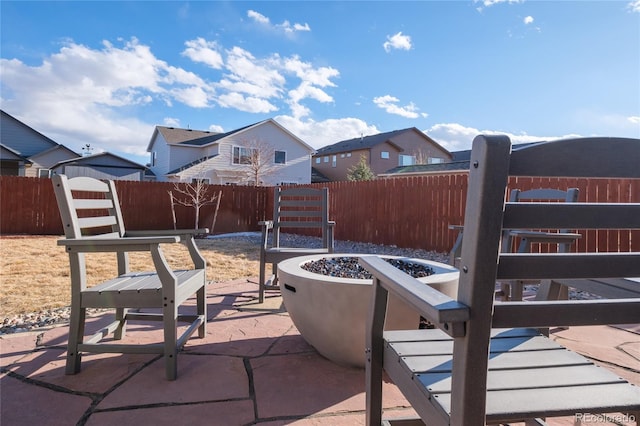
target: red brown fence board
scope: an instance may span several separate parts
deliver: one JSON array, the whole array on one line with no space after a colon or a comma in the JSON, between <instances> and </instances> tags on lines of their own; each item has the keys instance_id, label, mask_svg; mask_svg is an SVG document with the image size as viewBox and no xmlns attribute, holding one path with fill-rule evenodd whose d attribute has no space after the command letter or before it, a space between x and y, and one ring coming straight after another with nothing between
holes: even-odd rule
<instances>
[{"instance_id":1,"label":"red brown fence board","mask_svg":"<svg viewBox=\"0 0 640 426\"><path fill-rule=\"evenodd\" d=\"M455 232L448 229L449 224L463 224L467 185L467 174L463 172L361 182L337 182L310 185L317 187L328 187L330 194L330 217L337 222L335 233L336 239L384 244L446 252L452 247L456 236ZM50 179L0 176L0 234L62 235L62 228ZM211 195L223 191L214 229L214 234L260 230L258 221L273 218L273 189L265 187L227 186L210 185L208 190ZM174 189L174 183L150 182L116 181L125 222L128 229L172 229L174 225L168 192ZM576 186L580 191L579 202L640 202L640 180L574 179L538 179L520 177L509 182L509 188L530 189L544 187L555 187L561 190ZM578 251L640 251L640 231L587 231L574 247ZM192 228L194 224L194 209L189 207L175 206L177 228ZM200 215L200 227L212 227L216 205L203 206ZM547 251L548 247L541 246L538 250Z\"/></svg>"}]
</instances>

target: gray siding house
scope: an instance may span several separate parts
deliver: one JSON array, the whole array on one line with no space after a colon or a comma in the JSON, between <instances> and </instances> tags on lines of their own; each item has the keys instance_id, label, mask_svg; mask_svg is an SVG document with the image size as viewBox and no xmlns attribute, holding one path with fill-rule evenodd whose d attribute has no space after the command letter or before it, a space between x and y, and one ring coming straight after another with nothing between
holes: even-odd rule
<instances>
[{"instance_id":1,"label":"gray siding house","mask_svg":"<svg viewBox=\"0 0 640 426\"><path fill-rule=\"evenodd\" d=\"M4 111L0 111L0 175L6 175L48 178L54 173L67 175L71 177L80 176L89 176L103 179L126 180L143 180L145 173L146 167L113 154L106 152L87 156L83 156L45 136Z\"/></svg>"},{"instance_id":2,"label":"gray siding house","mask_svg":"<svg viewBox=\"0 0 640 426\"><path fill-rule=\"evenodd\" d=\"M271 118L237 129L223 133L159 126L154 131L147 150L151 155L150 169L159 181L190 182L196 179L206 181L211 184L231 184L272 186L283 184L307 184L311 182L311 156L315 150ZM259 164L260 169L257 173L253 168Z\"/></svg>"}]
</instances>

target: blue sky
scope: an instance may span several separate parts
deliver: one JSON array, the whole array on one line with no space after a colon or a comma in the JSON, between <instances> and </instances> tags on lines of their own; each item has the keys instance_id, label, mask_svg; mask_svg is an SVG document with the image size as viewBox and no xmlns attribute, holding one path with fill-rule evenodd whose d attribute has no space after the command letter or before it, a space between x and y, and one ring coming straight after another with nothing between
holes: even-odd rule
<instances>
[{"instance_id":1,"label":"blue sky","mask_svg":"<svg viewBox=\"0 0 640 426\"><path fill-rule=\"evenodd\" d=\"M396 1L268 1L252 2L230 1L109 1L42 2L0 1L0 92L2 109L52 139L79 152L87 142L95 152L107 151L147 164L146 148L156 124L204 130L228 131L271 117L316 149L349 138L412 127L420 129L451 151L467 149L477 133L506 133L516 142L593 135L640 137L640 1L565 1L485 0L408 2Z\"/></svg>"}]
</instances>

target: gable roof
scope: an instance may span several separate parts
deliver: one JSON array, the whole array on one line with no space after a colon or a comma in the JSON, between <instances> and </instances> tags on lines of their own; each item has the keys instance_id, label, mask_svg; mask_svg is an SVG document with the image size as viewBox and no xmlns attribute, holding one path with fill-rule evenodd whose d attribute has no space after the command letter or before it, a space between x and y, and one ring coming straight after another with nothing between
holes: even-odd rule
<instances>
[{"instance_id":1,"label":"gable roof","mask_svg":"<svg viewBox=\"0 0 640 426\"><path fill-rule=\"evenodd\" d=\"M471 150L464 150L452 152L452 161L443 163L429 164L420 164L405 166L397 166L378 175L382 177L388 177L393 175L421 174L448 171L465 171L470 169ZM519 149L531 145L536 144L541 142L526 142L528 143L514 144L512 149Z\"/></svg>"},{"instance_id":2,"label":"gable roof","mask_svg":"<svg viewBox=\"0 0 640 426\"><path fill-rule=\"evenodd\" d=\"M189 146L200 147L217 142L232 135L263 124L268 122L275 125L281 130L289 135L299 143L312 152L314 149L274 120L270 118L265 120L223 133L175 128L171 127L157 126L148 146L147 150L149 153L156 138L157 132L161 134L168 144L173 145Z\"/></svg>"},{"instance_id":3,"label":"gable roof","mask_svg":"<svg viewBox=\"0 0 640 426\"><path fill-rule=\"evenodd\" d=\"M16 131L27 132L22 135L33 134L36 138L32 140L37 142L37 144L30 144L31 150L25 147L23 143L17 144L18 139L15 139L15 135L4 140L4 137L9 136L4 132L11 128L7 123L1 126L2 132L0 132L0 141L5 147L9 147L21 156L27 158L33 155L53 147L57 147L59 144L21 121L2 110L0 110L0 121L10 121L14 124Z\"/></svg>"},{"instance_id":4,"label":"gable roof","mask_svg":"<svg viewBox=\"0 0 640 426\"><path fill-rule=\"evenodd\" d=\"M425 138L431 143L446 152L448 151L423 132L415 127L391 131L363 137L344 140L328 146L323 147L317 150L316 155L326 155L353 151L365 149L369 149L383 143L390 143L400 150L402 150L393 142L393 138L401 134L408 132L416 132Z\"/></svg>"},{"instance_id":5,"label":"gable roof","mask_svg":"<svg viewBox=\"0 0 640 426\"><path fill-rule=\"evenodd\" d=\"M70 154L75 156L76 158L81 157L81 155L63 145L59 144L48 149L37 153L28 158L33 159L34 159L39 157L43 155L46 155L54 151L60 150L61 151L65 151Z\"/></svg>"},{"instance_id":6,"label":"gable roof","mask_svg":"<svg viewBox=\"0 0 640 426\"><path fill-rule=\"evenodd\" d=\"M85 166L104 167L109 167L128 168L144 170L147 167L140 164L114 154L107 152L103 152L93 155L80 157L62 161L57 163L55 167L72 164Z\"/></svg>"},{"instance_id":7,"label":"gable roof","mask_svg":"<svg viewBox=\"0 0 640 426\"><path fill-rule=\"evenodd\" d=\"M2 160L23 161L29 164L33 163L19 153L14 150L0 143L0 157Z\"/></svg>"},{"instance_id":8,"label":"gable roof","mask_svg":"<svg viewBox=\"0 0 640 426\"><path fill-rule=\"evenodd\" d=\"M470 166L470 160L462 160L460 161L455 161L442 163L428 164L420 164L405 166L398 166L388 170L384 173L377 175L383 177L391 175L420 174L447 171L462 171L469 170Z\"/></svg>"}]
</instances>

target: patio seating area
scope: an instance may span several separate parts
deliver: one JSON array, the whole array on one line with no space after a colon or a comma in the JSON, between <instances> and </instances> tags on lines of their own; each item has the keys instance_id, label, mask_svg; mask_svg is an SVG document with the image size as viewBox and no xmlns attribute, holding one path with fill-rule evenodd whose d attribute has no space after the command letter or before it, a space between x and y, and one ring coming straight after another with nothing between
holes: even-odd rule
<instances>
[{"instance_id":1,"label":"patio seating area","mask_svg":"<svg viewBox=\"0 0 640 426\"><path fill-rule=\"evenodd\" d=\"M208 325L205 339L191 338L178 358L179 378L175 381L166 381L162 356L146 354L88 354L84 356L81 374L65 375L65 365L68 325L0 337L1 364L0 425L28 425L32 424L67 425L213 424L222 425L363 425L365 421L365 371L361 369L340 366L325 359L307 344L293 325L283 305L279 292L268 293L264 303L258 303L257 277L249 281L243 280L207 285ZM604 326L574 327L552 331L551 335L563 345L588 357L636 385L640 385L640 325L614 327ZM414 413L394 385L386 380L383 386L385 417L406 417ZM155 331L142 333L135 322L128 327L127 340L138 341L163 338L161 324L153 325ZM106 315L93 317L87 320L88 333L103 326L109 320ZM572 417L553 419L550 424L575 424ZM621 418L612 418L611 422L598 418L597 424L614 424ZM195 298L186 302L189 309L195 309ZM525 299L533 296L525 291Z\"/></svg>"}]
</instances>

